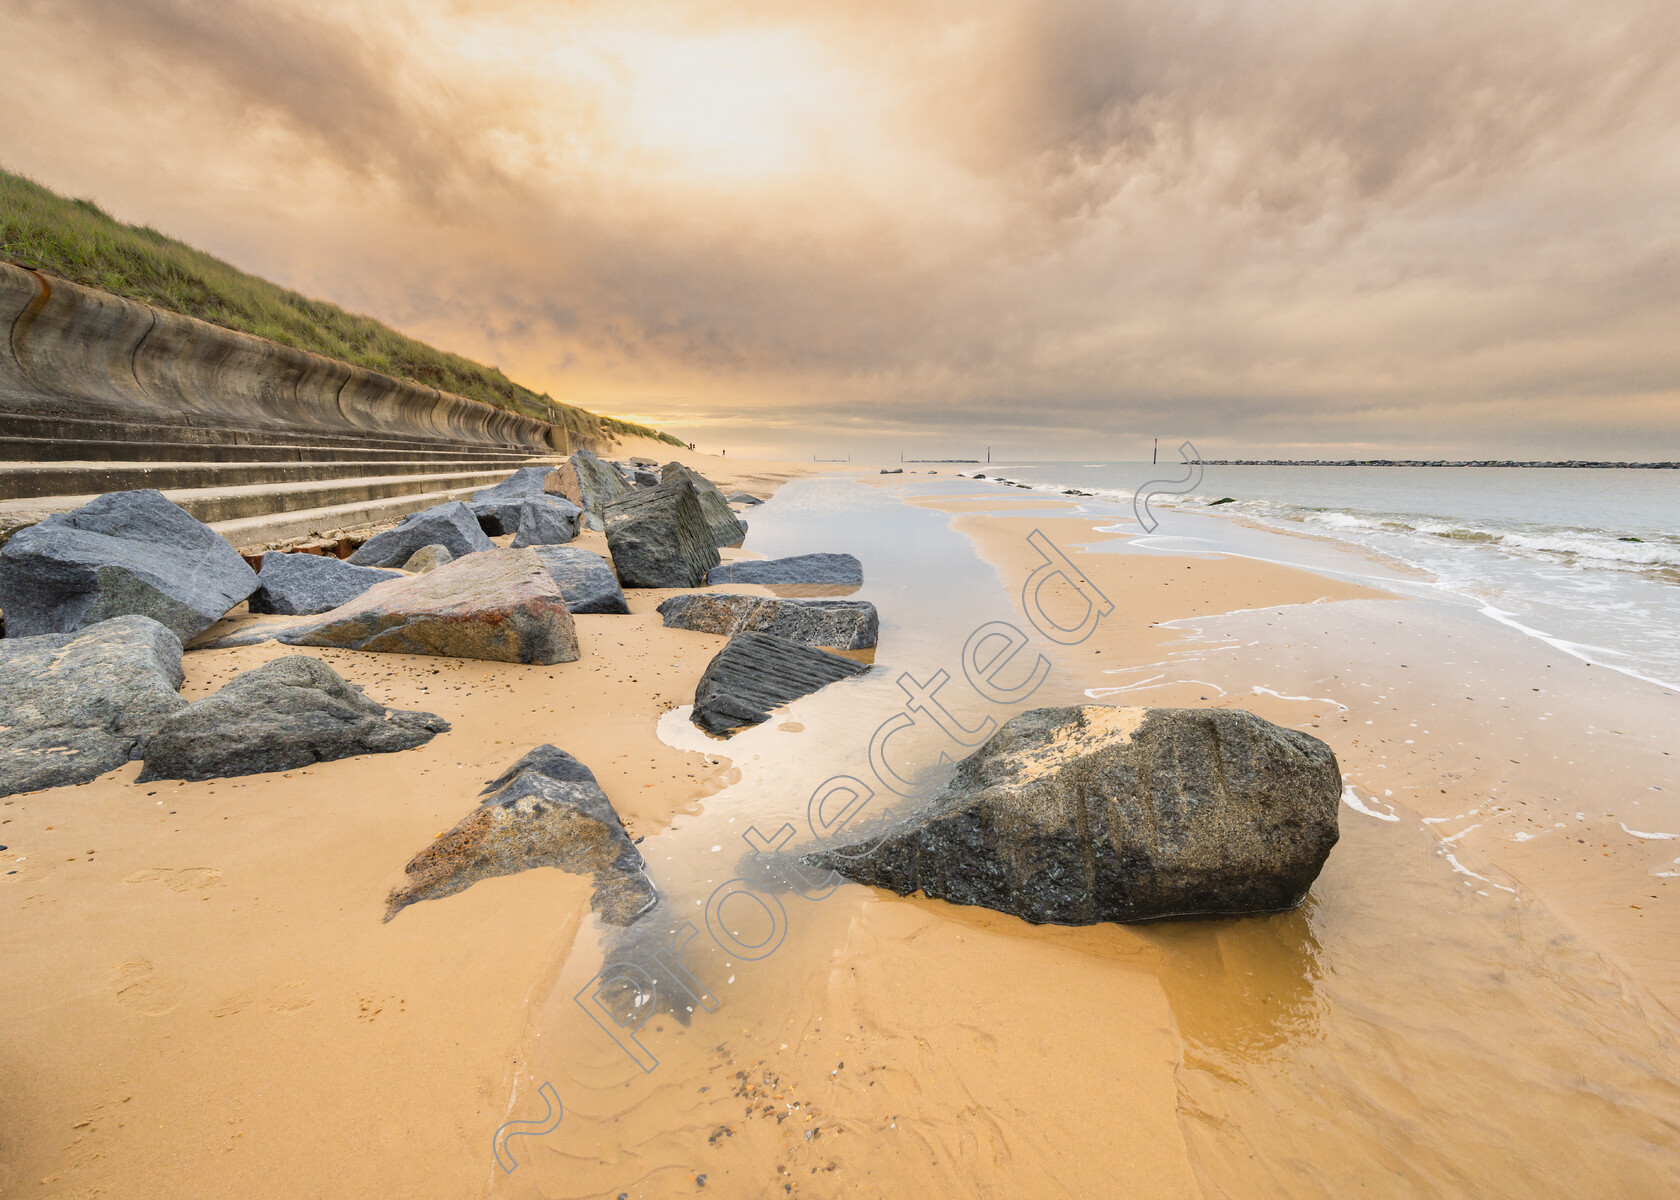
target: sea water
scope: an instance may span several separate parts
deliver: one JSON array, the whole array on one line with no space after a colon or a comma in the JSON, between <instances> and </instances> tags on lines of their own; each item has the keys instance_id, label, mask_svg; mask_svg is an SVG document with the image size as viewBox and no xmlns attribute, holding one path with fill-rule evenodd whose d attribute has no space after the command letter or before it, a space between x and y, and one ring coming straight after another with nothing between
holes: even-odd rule
<instances>
[{"instance_id":1,"label":"sea water","mask_svg":"<svg viewBox=\"0 0 1680 1200\"><path fill-rule=\"evenodd\" d=\"M940 469L1029 484L1037 491L1089 491L1096 516L1109 509L1129 520L1140 488L1147 494L1160 548L1193 549L1170 539L1186 537L1214 548L1318 567L1299 538L1248 538L1234 526L1312 535L1357 547L1400 572L1384 585L1404 589L1406 576L1437 593L1475 606L1485 618L1519 630L1575 657L1680 690L1680 471L1645 469L1389 467L1202 466L1199 476L1182 461L1150 463L1021 462Z\"/></svg>"}]
</instances>

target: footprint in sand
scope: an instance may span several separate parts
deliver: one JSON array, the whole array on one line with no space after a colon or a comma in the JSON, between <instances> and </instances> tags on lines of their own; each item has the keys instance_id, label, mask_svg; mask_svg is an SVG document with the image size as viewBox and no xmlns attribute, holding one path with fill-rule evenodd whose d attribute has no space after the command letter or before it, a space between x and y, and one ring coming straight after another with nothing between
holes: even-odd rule
<instances>
[{"instance_id":1,"label":"footprint in sand","mask_svg":"<svg viewBox=\"0 0 1680 1200\"><path fill-rule=\"evenodd\" d=\"M135 884L154 882L165 882L173 891L182 892L205 889L220 884L222 876L218 869L209 867L173 868L156 868L137 871L124 878L124 883Z\"/></svg>"},{"instance_id":2,"label":"footprint in sand","mask_svg":"<svg viewBox=\"0 0 1680 1200\"><path fill-rule=\"evenodd\" d=\"M118 979L115 997L118 1002L142 1015L156 1017L172 1011L178 1006L183 983L179 980L154 976L151 962L139 958L124 963L116 969Z\"/></svg>"},{"instance_id":3,"label":"footprint in sand","mask_svg":"<svg viewBox=\"0 0 1680 1200\"><path fill-rule=\"evenodd\" d=\"M254 1001L254 996L247 992L240 992L227 996L210 1009L212 1017L219 1018L235 1015L250 1006Z\"/></svg>"},{"instance_id":4,"label":"footprint in sand","mask_svg":"<svg viewBox=\"0 0 1680 1200\"><path fill-rule=\"evenodd\" d=\"M271 992L267 1007L270 1012L288 1015L301 1011L314 1003L315 999L301 982L275 986Z\"/></svg>"}]
</instances>

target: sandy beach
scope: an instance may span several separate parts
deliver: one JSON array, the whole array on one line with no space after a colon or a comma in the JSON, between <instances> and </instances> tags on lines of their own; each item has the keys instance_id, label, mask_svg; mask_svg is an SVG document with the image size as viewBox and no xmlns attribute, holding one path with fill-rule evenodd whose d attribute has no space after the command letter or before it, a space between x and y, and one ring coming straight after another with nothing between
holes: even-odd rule
<instances>
[{"instance_id":1,"label":"sandy beach","mask_svg":"<svg viewBox=\"0 0 1680 1200\"><path fill-rule=\"evenodd\" d=\"M859 475L683 455L722 486L772 497L750 513L745 557L841 549L859 554L884 627L873 670L801 700L727 742L702 735L682 714L722 636L663 628L654 608L670 591L630 590L630 616L579 616L580 661L551 667L311 649L381 703L443 715L453 728L420 749L210 783L135 783L136 763L84 785L10 797L4 804L0 1178L5 1195L1000 1196L1538 1195L1656 1195L1680 1183L1675 910L1664 889L1676 697L1476 628L1381 587L1232 554L1128 552L1128 519L949 475ZM742 833L803 823L813 787L839 772L867 775L870 731L904 702L900 671L947 670L949 714L967 731L1041 704L1239 706L1329 741L1346 777L1340 842L1304 907L1269 916L1067 928L847 884L802 896L756 866ZM780 910L726 910L744 945L774 936L773 954L732 955L701 929L679 955L712 1004L667 1003L636 1032L640 1063L580 1000L625 941L590 915L587 879L546 868L485 881L382 922L384 899L412 855L470 811L484 782L543 742L566 748L590 767L646 858L663 900L636 936L655 941L711 918L707 897L734 875ZM1050 670L1030 702L998 706L962 687L960 648L986 620L1032 626L1021 587L1044 560L1026 536L1036 529L1114 606L1077 645L1034 639ZM271 644L187 653L188 698L293 649ZM966 752L920 730L893 745L906 777ZM514 1171L492 1155L498 1127L545 1117L547 1084L565 1111L552 1132L502 1140ZM1061 577L1043 594L1046 610L1075 625L1087 600ZM1653 820L1634 825L1604 791L1648 802Z\"/></svg>"}]
</instances>

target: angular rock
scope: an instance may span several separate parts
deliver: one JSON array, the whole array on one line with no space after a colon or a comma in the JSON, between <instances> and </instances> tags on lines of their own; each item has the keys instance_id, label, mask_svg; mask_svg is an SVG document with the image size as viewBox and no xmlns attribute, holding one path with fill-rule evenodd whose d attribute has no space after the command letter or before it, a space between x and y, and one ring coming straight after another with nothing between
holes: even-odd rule
<instances>
[{"instance_id":1,"label":"angular rock","mask_svg":"<svg viewBox=\"0 0 1680 1200\"><path fill-rule=\"evenodd\" d=\"M563 464L548 475L545 482L545 489L548 494L560 496L589 513L604 520L606 506L630 493L631 487L612 465L600 459L587 449L580 449Z\"/></svg>"},{"instance_id":2,"label":"angular rock","mask_svg":"<svg viewBox=\"0 0 1680 1200\"><path fill-rule=\"evenodd\" d=\"M841 553L816 553L779 559L733 562L714 567L707 575L707 584L736 583L795 585L802 584L857 586L863 583L862 565L855 556Z\"/></svg>"},{"instance_id":3,"label":"angular rock","mask_svg":"<svg viewBox=\"0 0 1680 1200\"><path fill-rule=\"evenodd\" d=\"M520 501L545 495L545 482L553 470L545 466L533 466L518 469L507 478L492 486L473 493L473 502L487 502L503 500Z\"/></svg>"},{"instance_id":4,"label":"angular rock","mask_svg":"<svg viewBox=\"0 0 1680 1200\"><path fill-rule=\"evenodd\" d=\"M1009 721L977 751L961 762L940 797L878 841L805 856L861 883L1009 912L1031 922L1075 925L1193 915L1267 912L1291 908L1303 899L1337 840L1341 779L1336 757L1323 741L1240 710L1081 706L1032 710Z\"/></svg>"},{"instance_id":5,"label":"angular rock","mask_svg":"<svg viewBox=\"0 0 1680 1200\"><path fill-rule=\"evenodd\" d=\"M169 716L137 749L145 764L137 783L160 779L197 781L286 770L364 754L392 752L416 748L451 726L431 713L391 710L367 697L359 686L350 684L325 664L307 655L285 656L237 676L213 694Z\"/></svg>"},{"instance_id":6,"label":"angular rock","mask_svg":"<svg viewBox=\"0 0 1680 1200\"><path fill-rule=\"evenodd\" d=\"M749 505L761 505L763 500L748 493L739 491L729 495L727 498L730 503L739 503Z\"/></svg>"},{"instance_id":7,"label":"angular rock","mask_svg":"<svg viewBox=\"0 0 1680 1200\"><path fill-rule=\"evenodd\" d=\"M544 498L528 502L521 507L515 517L516 536L511 545L515 548L558 545L574 540L578 534L583 511L563 499Z\"/></svg>"},{"instance_id":8,"label":"angular rock","mask_svg":"<svg viewBox=\"0 0 1680 1200\"><path fill-rule=\"evenodd\" d=\"M434 544L422 547L414 552L402 565L402 570L412 573L425 573L436 569L453 561L454 557L446 547Z\"/></svg>"},{"instance_id":9,"label":"angular rock","mask_svg":"<svg viewBox=\"0 0 1680 1200\"><path fill-rule=\"evenodd\" d=\"M741 631L765 632L802 645L847 650L868 648L877 645L879 622L875 605L866 601L840 600L793 600L726 593L699 593L672 596L657 607L667 628L681 628L730 636Z\"/></svg>"},{"instance_id":10,"label":"angular rock","mask_svg":"<svg viewBox=\"0 0 1680 1200\"><path fill-rule=\"evenodd\" d=\"M571 756L551 745L532 751L491 784L480 807L410 860L405 869L410 881L389 894L385 921L412 903L452 895L481 880L540 867L593 876L592 908L607 925L629 926L659 899L642 859L611 804L589 770Z\"/></svg>"},{"instance_id":11,"label":"angular rock","mask_svg":"<svg viewBox=\"0 0 1680 1200\"><path fill-rule=\"evenodd\" d=\"M679 477L688 480L694 487L707 523L708 534L714 547L735 546L743 542L747 532L746 526L729 506L729 502L714 484L680 462L672 461L662 468L661 481L666 482Z\"/></svg>"},{"instance_id":12,"label":"angular rock","mask_svg":"<svg viewBox=\"0 0 1680 1200\"><path fill-rule=\"evenodd\" d=\"M600 555L580 547L542 546L533 549L560 589L566 608L573 614L626 614L630 611L624 594L610 564Z\"/></svg>"},{"instance_id":13,"label":"angular rock","mask_svg":"<svg viewBox=\"0 0 1680 1200\"><path fill-rule=\"evenodd\" d=\"M610 504L606 510L606 538L620 582L623 587L695 588L703 582L709 569L720 561L708 530L705 517L693 485L686 478L675 478L636 492Z\"/></svg>"},{"instance_id":14,"label":"angular rock","mask_svg":"<svg viewBox=\"0 0 1680 1200\"><path fill-rule=\"evenodd\" d=\"M579 651L575 628L558 586L533 549L491 548L421 575L407 576L376 585L357 599L306 622L234 633L209 644L214 647L247 645L272 639L287 644L544 664L576 661Z\"/></svg>"},{"instance_id":15,"label":"angular rock","mask_svg":"<svg viewBox=\"0 0 1680 1200\"><path fill-rule=\"evenodd\" d=\"M662 481L658 473L648 468L638 467L633 472L633 480L636 485L644 487L655 486Z\"/></svg>"},{"instance_id":16,"label":"angular rock","mask_svg":"<svg viewBox=\"0 0 1680 1200\"><path fill-rule=\"evenodd\" d=\"M691 721L710 733L722 736L769 719L769 710L814 692L830 683L866 672L868 665L765 633L744 632L735 634L704 671L696 691Z\"/></svg>"},{"instance_id":17,"label":"angular rock","mask_svg":"<svg viewBox=\"0 0 1680 1200\"><path fill-rule=\"evenodd\" d=\"M402 576L396 571L355 566L328 555L270 552L263 556L258 590L249 597L248 606L252 613L296 615L309 615L323 612L349 602L377 583Z\"/></svg>"},{"instance_id":18,"label":"angular rock","mask_svg":"<svg viewBox=\"0 0 1680 1200\"><path fill-rule=\"evenodd\" d=\"M69 632L129 613L153 618L187 643L257 589L256 574L224 539L153 489L105 494L74 511L53 514L15 534L0 550L0 605L9 638Z\"/></svg>"},{"instance_id":19,"label":"angular rock","mask_svg":"<svg viewBox=\"0 0 1680 1200\"><path fill-rule=\"evenodd\" d=\"M572 540L577 534L582 509L565 498L545 493L544 484L551 471L545 467L525 467L493 487L475 492L470 507L479 521L481 529L490 537L528 532L526 540L515 545L553 544ZM531 524L533 517L541 524Z\"/></svg>"},{"instance_id":20,"label":"angular rock","mask_svg":"<svg viewBox=\"0 0 1680 1200\"><path fill-rule=\"evenodd\" d=\"M176 693L183 682L181 641L172 631L151 618L129 614L75 632L0 639L0 796L89 781L131 760L136 745L189 702Z\"/></svg>"},{"instance_id":21,"label":"angular rock","mask_svg":"<svg viewBox=\"0 0 1680 1200\"><path fill-rule=\"evenodd\" d=\"M558 541L568 541L575 537L582 522L582 510L560 497L542 495L516 500L476 501L469 505L485 534L492 537L523 532L532 516L539 518L545 523L539 528L533 528L530 536L552 538Z\"/></svg>"},{"instance_id":22,"label":"angular rock","mask_svg":"<svg viewBox=\"0 0 1680 1200\"><path fill-rule=\"evenodd\" d=\"M430 545L442 545L456 559L493 548L493 544L482 530L476 516L467 504L457 501L436 506L405 517L399 525L372 538L353 553L348 561L354 565L380 567L396 567L406 562L417 551Z\"/></svg>"}]
</instances>

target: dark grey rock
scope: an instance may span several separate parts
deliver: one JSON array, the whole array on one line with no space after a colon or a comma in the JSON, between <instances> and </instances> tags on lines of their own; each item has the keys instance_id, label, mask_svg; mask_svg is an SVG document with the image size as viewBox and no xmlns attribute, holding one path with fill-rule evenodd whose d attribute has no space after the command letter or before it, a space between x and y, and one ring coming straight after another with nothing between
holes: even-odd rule
<instances>
[{"instance_id":1,"label":"dark grey rock","mask_svg":"<svg viewBox=\"0 0 1680 1200\"><path fill-rule=\"evenodd\" d=\"M583 511L563 499L548 497L528 502L521 507L515 517L516 536L511 545L515 548L558 545L574 540L578 534Z\"/></svg>"},{"instance_id":2,"label":"dark grey rock","mask_svg":"<svg viewBox=\"0 0 1680 1200\"><path fill-rule=\"evenodd\" d=\"M478 519L483 532L492 537L508 534L521 534L525 540L516 541L516 545L556 544L572 540L577 534L582 510L566 498L545 492L545 482L552 473L548 467L526 467L494 486L474 493L470 507Z\"/></svg>"},{"instance_id":3,"label":"dark grey rock","mask_svg":"<svg viewBox=\"0 0 1680 1200\"><path fill-rule=\"evenodd\" d=\"M298 655L281 658L240 674L215 693L168 717L137 749L145 764L137 783L160 779L196 781L285 770L364 754L393 752L415 748L451 726L434 714L386 709L316 658Z\"/></svg>"},{"instance_id":4,"label":"dark grey rock","mask_svg":"<svg viewBox=\"0 0 1680 1200\"><path fill-rule=\"evenodd\" d=\"M714 484L680 462L672 461L663 467L661 475L662 483L679 477L688 480L694 487L707 523L708 534L714 547L737 546L744 541L748 529L730 507L728 501Z\"/></svg>"},{"instance_id":5,"label":"dark grey rock","mask_svg":"<svg viewBox=\"0 0 1680 1200\"><path fill-rule=\"evenodd\" d=\"M726 736L745 726L761 723L769 718L769 710L816 691L830 683L868 671L868 665L765 633L743 632L736 634L707 667L698 685L691 720L709 733Z\"/></svg>"},{"instance_id":6,"label":"dark grey rock","mask_svg":"<svg viewBox=\"0 0 1680 1200\"><path fill-rule=\"evenodd\" d=\"M389 893L386 921L411 903L452 895L481 880L544 866L594 877L593 909L607 925L629 926L659 899L640 854L630 839L612 805L586 766L553 746L541 746L524 757L489 786L479 807L411 860L405 869L409 882Z\"/></svg>"},{"instance_id":7,"label":"dark grey rock","mask_svg":"<svg viewBox=\"0 0 1680 1200\"><path fill-rule=\"evenodd\" d=\"M563 541L574 538L582 522L582 512L578 507L560 497L541 496L516 500L474 501L469 505L485 535L492 537L523 532L526 522L534 516L545 521L540 531L531 536L553 537Z\"/></svg>"},{"instance_id":8,"label":"dark grey rock","mask_svg":"<svg viewBox=\"0 0 1680 1200\"><path fill-rule=\"evenodd\" d=\"M686 478L674 478L651 488L639 490L606 506L606 539L622 587L686 588L699 586L719 559L694 487Z\"/></svg>"},{"instance_id":9,"label":"dark grey rock","mask_svg":"<svg viewBox=\"0 0 1680 1200\"><path fill-rule=\"evenodd\" d=\"M224 539L153 489L106 494L73 511L53 514L14 535L0 550L0 605L9 638L69 632L129 613L153 618L187 643L257 589L256 574Z\"/></svg>"},{"instance_id":10,"label":"dark grey rock","mask_svg":"<svg viewBox=\"0 0 1680 1200\"><path fill-rule=\"evenodd\" d=\"M479 794L484 797L505 787L519 775L527 771L533 771L557 782L578 782L596 784L597 780L589 769L572 755L548 743L530 751L496 778L488 782Z\"/></svg>"},{"instance_id":11,"label":"dark grey rock","mask_svg":"<svg viewBox=\"0 0 1680 1200\"><path fill-rule=\"evenodd\" d=\"M763 500L748 493L738 491L729 495L727 499L731 503L738 503L750 505L761 505Z\"/></svg>"},{"instance_id":12,"label":"dark grey rock","mask_svg":"<svg viewBox=\"0 0 1680 1200\"><path fill-rule=\"evenodd\" d=\"M1338 838L1339 768L1331 747L1306 733L1277 726L1242 710L1117 708L1089 705L1033 710L1011 720L960 765L940 797L880 840L805 856L807 861L874 886L1012 913L1034 923L1083 924L1191 915L1266 912L1290 908L1302 901Z\"/></svg>"},{"instance_id":13,"label":"dark grey rock","mask_svg":"<svg viewBox=\"0 0 1680 1200\"><path fill-rule=\"evenodd\" d=\"M176 693L183 680L181 642L172 631L148 617L132 615L111 619L77 632L0 639L0 795L86 782L131 760L137 743L188 703Z\"/></svg>"},{"instance_id":14,"label":"dark grey rock","mask_svg":"<svg viewBox=\"0 0 1680 1200\"><path fill-rule=\"evenodd\" d=\"M643 467L636 467L632 474L633 480L636 485L642 487L648 487L655 486L662 481L660 475L653 470Z\"/></svg>"},{"instance_id":15,"label":"dark grey rock","mask_svg":"<svg viewBox=\"0 0 1680 1200\"><path fill-rule=\"evenodd\" d=\"M354 565L380 567L399 567L417 551L427 546L442 545L456 559L492 548L494 544L483 532L476 516L466 504L457 501L436 506L408 516L397 526L372 538L357 550L348 561Z\"/></svg>"},{"instance_id":16,"label":"dark grey rock","mask_svg":"<svg viewBox=\"0 0 1680 1200\"><path fill-rule=\"evenodd\" d=\"M688 629L731 636L742 631L765 632L802 645L851 650L873 647L878 643L879 621L875 605L866 601L840 600L794 600L725 593L697 592L670 597L657 606L666 627Z\"/></svg>"},{"instance_id":17,"label":"dark grey rock","mask_svg":"<svg viewBox=\"0 0 1680 1200\"><path fill-rule=\"evenodd\" d=\"M560 589L567 610L573 614L626 614L630 611L625 597L610 563L600 555L580 547L540 546L533 549Z\"/></svg>"},{"instance_id":18,"label":"dark grey rock","mask_svg":"<svg viewBox=\"0 0 1680 1200\"><path fill-rule=\"evenodd\" d=\"M355 566L330 556L301 553L270 552L263 556L258 589L249 599L248 608L253 613L306 615L324 612L352 600L377 583L403 576L396 571Z\"/></svg>"},{"instance_id":19,"label":"dark grey rock","mask_svg":"<svg viewBox=\"0 0 1680 1200\"><path fill-rule=\"evenodd\" d=\"M402 566L402 570L412 573L425 573L437 569L454 561L453 555L442 545L428 545L414 552Z\"/></svg>"},{"instance_id":20,"label":"dark grey rock","mask_svg":"<svg viewBox=\"0 0 1680 1200\"><path fill-rule=\"evenodd\" d=\"M861 561L849 554L817 553L778 559L733 562L714 567L707 575L707 584L745 583L767 585L823 585L860 586L863 581Z\"/></svg>"},{"instance_id":21,"label":"dark grey rock","mask_svg":"<svg viewBox=\"0 0 1680 1200\"><path fill-rule=\"evenodd\" d=\"M604 520L606 506L632 492L631 485L615 466L600 459L587 449L580 449L563 464L548 475L544 486L548 494L562 497L586 512Z\"/></svg>"},{"instance_id":22,"label":"dark grey rock","mask_svg":"<svg viewBox=\"0 0 1680 1200\"><path fill-rule=\"evenodd\" d=\"M533 466L518 469L507 478L489 488L473 492L473 502L521 501L545 495L545 482L553 469L545 466Z\"/></svg>"}]
</instances>

